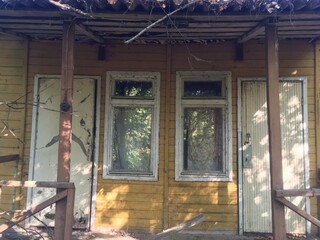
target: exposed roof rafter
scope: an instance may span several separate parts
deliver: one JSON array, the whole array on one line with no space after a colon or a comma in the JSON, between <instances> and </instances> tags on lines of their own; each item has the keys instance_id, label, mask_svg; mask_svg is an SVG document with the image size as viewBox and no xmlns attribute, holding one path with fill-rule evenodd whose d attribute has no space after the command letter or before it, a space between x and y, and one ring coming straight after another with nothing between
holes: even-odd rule
<instances>
[{"instance_id":1,"label":"exposed roof rafter","mask_svg":"<svg viewBox=\"0 0 320 240\"><path fill-rule=\"evenodd\" d=\"M251 39L264 32L265 30L265 28L266 20L263 20L257 25L253 28L247 32L239 38L238 37L237 43L241 44Z\"/></svg>"},{"instance_id":2,"label":"exposed roof rafter","mask_svg":"<svg viewBox=\"0 0 320 240\"><path fill-rule=\"evenodd\" d=\"M23 40L28 39L30 38L26 35L19 33L13 32L15 31L7 30L5 29L0 27L0 34L6 35L17 38Z\"/></svg>"},{"instance_id":3,"label":"exposed roof rafter","mask_svg":"<svg viewBox=\"0 0 320 240\"><path fill-rule=\"evenodd\" d=\"M89 28L85 26L80 23L76 23L76 30L81 33L85 35L91 39L97 42L102 44L105 43L105 40L101 37L94 34Z\"/></svg>"}]
</instances>

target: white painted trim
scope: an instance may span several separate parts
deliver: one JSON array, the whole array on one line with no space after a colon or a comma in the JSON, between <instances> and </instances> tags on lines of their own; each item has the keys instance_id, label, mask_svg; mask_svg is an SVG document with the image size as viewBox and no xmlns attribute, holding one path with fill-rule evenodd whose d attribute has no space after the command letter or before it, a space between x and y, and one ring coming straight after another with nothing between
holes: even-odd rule
<instances>
[{"instance_id":1,"label":"white painted trim","mask_svg":"<svg viewBox=\"0 0 320 240\"><path fill-rule=\"evenodd\" d=\"M31 139L30 150L29 167L28 174L28 180L33 180L34 178L34 165L35 151L36 135L36 131L38 116L38 108L35 104L34 106L33 104L32 117ZM40 78L48 76L46 75L40 75L36 74L34 79L33 102L37 102L37 98L39 90L39 82ZM27 192L26 207L28 209L30 209L32 204L33 188L27 188ZM30 224L30 217L26 222L27 225Z\"/></svg>"},{"instance_id":2,"label":"white painted trim","mask_svg":"<svg viewBox=\"0 0 320 240\"><path fill-rule=\"evenodd\" d=\"M159 144L160 110L160 72L148 72L108 71L106 74L106 93L105 116L104 150L103 157L103 179L139 180L156 181L158 180ZM151 173L146 173L146 174L126 172L122 173L116 172L110 172L112 155L112 141L111 141L113 134L113 110L112 105L121 106L133 106L152 107L153 110L151 153ZM146 99L116 98L112 99L112 95L114 86L114 80L123 80L152 81L153 87L154 98Z\"/></svg>"},{"instance_id":3,"label":"white painted trim","mask_svg":"<svg viewBox=\"0 0 320 240\"><path fill-rule=\"evenodd\" d=\"M308 134L309 136L308 129L308 106L307 77L302 77L301 80L302 80L303 96L303 111L304 131L304 143L305 171L305 175L304 173L305 179L305 187L306 189L310 188L310 164L309 153ZM306 204L306 212L310 214L311 213L310 198L305 198ZM306 221L306 227L307 233L311 233L311 223L308 221Z\"/></svg>"},{"instance_id":4,"label":"white painted trim","mask_svg":"<svg viewBox=\"0 0 320 240\"><path fill-rule=\"evenodd\" d=\"M242 157L242 151L241 153L242 145L242 127L241 114L242 110L241 105L242 104L241 99L242 95L241 90L242 90L241 83L241 78L238 78L237 85L237 137L237 150L238 160L237 164L238 168L238 218L239 224L238 231L240 235L243 235L244 231L244 227L243 202L243 176Z\"/></svg>"},{"instance_id":5,"label":"white painted trim","mask_svg":"<svg viewBox=\"0 0 320 240\"><path fill-rule=\"evenodd\" d=\"M95 76L75 75L73 79L94 79L96 82L96 88L95 98L96 104L95 108L96 122L95 142L93 170L93 177L91 185L92 185L91 207L90 222L89 221L88 226L91 230L93 227L95 215L96 196L97 188L98 170L99 148L99 144L100 122L100 111L101 89L101 76ZM36 135L36 130L38 118L38 106L34 104L32 114L32 129L31 136L30 155L28 175L28 180L33 180L34 176L34 163L35 153ZM48 75L36 74L34 80L34 96L33 101L37 103L37 97L39 93L39 82L41 78L48 78L52 79L56 78L58 82L61 75ZM26 203L27 209L30 209L32 202L33 188L27 188L27 198ZM25 224L30 225L30 219L29 217Z\"/></svg>"},{"instance_id":6,"label":"white painted trim","mask_svg":"<svg viewBox=\"0 0 320 240\"><path fill-rule=\"evenodd\" d=\"M260 77L255 78L251 77L249 78L238 78L238 97L237 101L238 107L237 116L238 114L238 141L237 139L238 147L238 153L237 151L238 159L238 188L239 216L239 234L243 234L244 230L243 200L243 185L242 152L242 141L241 109L241 83L247 81L266 81L266 78ZM305 181L305 188L310 188L310 172L309 159L308 128L308 105L307 101L308 97L307 88L307 77L303 76L298 77L280 77L279 81L302 81L303 101L303 105L302 107L304 123L304 145L305 167L304 171ZM310 208L310 199L305 197L306 211L309 215L311 211ZM306 220L306 229L307 233L311 233L311 223Z\"/></svg>"},{"instance_id":7,"label":"white painted trim","mask_svg":"<svg viewBox=\"0 0 320 240\"><path fill-rule=\"evenodd\" d=\"M95 108L95 113L96 123L95 121L96 127L94 145L95 146L94 151L93 175L92 184L91 209L89 229L94 229L94 222L96 211L95 212L96 202L97 191L98 173L99 149L100 141L99 143L100 128L100 124L101 94L101 77L99 76L93 77L96 81L96 91L95 95L96 99L95 98L96 103Z\"/></svg>"},{"instance_id":8,"label":"white painted trim","mask_svg":"<svg viewBox=\"0 0 320 240\"><path fill-rule=\"evenodd\" d=\"M175 181L232 181L232 94L231 73L227 71L178 71L176 74L176 120L175 153ZM182 110L184 106L202 106L204 105L222 107L224 108L225 118L224 124L225 131L223 132L225 140L224 147L224 173L219 172L205 173L200 174L183 172L182 162L183 156L183 141L182 143L183 136L182 123L183 121ZM223 99L222 97L210 99L208 98L202 99L182 98L183 88L183 82L192 80L193 81L223 81L225 85L224 91L225 96Z\"/></svg>"}]
</instances>

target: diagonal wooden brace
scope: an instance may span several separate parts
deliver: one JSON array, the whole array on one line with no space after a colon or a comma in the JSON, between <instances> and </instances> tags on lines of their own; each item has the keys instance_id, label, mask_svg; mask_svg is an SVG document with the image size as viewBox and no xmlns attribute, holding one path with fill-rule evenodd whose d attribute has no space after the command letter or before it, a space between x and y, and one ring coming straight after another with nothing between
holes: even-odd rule
<instances>
[{"instance_id":1,"label":"diagonal wooden brace","mask_svg":"<svg viewBox=\"0 0 320 240\"><path fill-rule=\"evenodd\" d=\"M280 197L277 197L276 200L281 203L285 206L289 208L295 212L299 215L307 220L313 224L318 227L320 227L320 221L314 217L298 207L288 200L284 198Z\"/></svg>"},{"instance_id":2,"label":"diagonal wooden brace","mask_svg":"<svg viewBox=\"0 0 320 240\"><path fill-rule=\"evenodd\" d=\"M68 189L66 189L45 201L36 206L31 208L31 209L26 212L21 216L14 220L0 225L0 233L1 233L6 230L21 222L35 214L44 209L55 203L68 196ZM74 189L72 189L73 191L74 193Z\"/></svg>"}]
</instances>

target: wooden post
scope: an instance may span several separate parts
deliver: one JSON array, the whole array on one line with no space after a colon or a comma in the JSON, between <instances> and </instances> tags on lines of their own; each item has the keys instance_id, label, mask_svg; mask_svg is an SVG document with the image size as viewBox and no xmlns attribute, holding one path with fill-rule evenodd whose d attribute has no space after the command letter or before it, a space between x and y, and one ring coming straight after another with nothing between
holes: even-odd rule
<instances>
[{"instance_id":1,"label":"wooden post","mask_svg":"<svg viewBox=\"0 0 320 240\"><path fill-rule=\"evenodd\" d=\"M74 202L75 196L75 188L70 188L72 189L68 189L67 200L66 218L66 222L65 226L66 226L64 230L64 234L65 238L63 239L70 239L70 238L72 235L73 217Z\"/></svg>"},{"instance_id":2,"label":"wooden post","mask_svg":"<svg viewBox=\"0 0 320 240\"><path fill-rule=\"evenodd\" d=\"M285 215L284 205L277 201L276 202L275 189L283 190L282 157L280 116L279 89L279 71L278 46L277 27L273 24L266 24L266 49L267 87L267 99L268 121L269 144L270 162L271 186L272 214L272 223L273 239L278 240L286 240Z\"/></svg>"},{"instance_id":3,"label":"wooden post","mask_svg":"<svg viewBox=\"0 0 320 240\"><path fill-rule=\"evenodd\" d=\"M316 157L317 177L317 187L320 187L320 42L318 41L316 42L315 43L314 51L315 57L315 64L314 62L315 68L315 94L316 98L315 107L315 118L316 122L315 126L316 130ZM317 197L317 216L319 220L320 218L320 197ZM320 228L318 228L318 236L320 236Z\"/></svg>"},{"instance_id":4,"label":"wooden post","mask_svg":"<svg viewBox=\"0 0 320 240\"><path fill-rule=\"evenodd\" d=\"M171 62L172 56L172 49L171 45L168 44L166 48L166 59L167 63L166 67L165 98L166 98L165 109L165 142L164 149L165 153L164 164L164 168L163 191L163 229L165 229L169 228L169 160L170 156L169 152L170 132L170 103L171 101L170 90L171 82L170 84L171 78L171 68L172 60Z\"/></svg>"},{"instance_id":5,"label":"wooden post","mask_svg":"<svg viewBox=\"0 0 320 240\"><path fill-rule=\"evenodd\" d=\"M69 182L70 178L70 158L71 150L72 128L72 102L73 84L74 62L74 44L75 26L74 22L64 22L63 27L62 56L61 90L60 119L59 141L58 160L57 182ZM55 224L55 228L54 233L55 239L64 240L71 239L72 230L67 232L71 235L69 236L65 236L66 228L72 228L72 223L70 227L70 221L66 222L67 216L67 211L70 215L70 209L67 209L67 199L64 199L56 203ZM58 194L62 189L57 189Z\"/></svg>"}]
</instances>

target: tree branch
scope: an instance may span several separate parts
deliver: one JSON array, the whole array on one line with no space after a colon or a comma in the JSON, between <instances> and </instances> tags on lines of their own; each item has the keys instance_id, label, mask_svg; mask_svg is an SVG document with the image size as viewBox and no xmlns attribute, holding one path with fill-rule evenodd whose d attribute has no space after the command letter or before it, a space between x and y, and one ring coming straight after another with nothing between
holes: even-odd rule
<instances>
[{"instance_id":1,"label":"tree branch","mask_svg":"<svg viewBox=\"0 0 320 240\"><path fill-rule=\"evenodd\" d=\"M190 6L191 6L197 2L197 0L194 0L179 8L174 11L167 14L163 17L159 19L145 28L133 37L125 42L127 44L131 43L134 40L140 36L145 32L149 30L151 28L168 18L174 14L185 9Z\"/></svg>"},{"instance_id":2,"label":"tree branch","mask_svg":"<svg viewBox=\"0 0 320 240\"><path fill-rule=\"evenodd\" d=\"M63 4L59 2L57 2L53 0L47 0L48 2L57 7L65 11L70 11L75 13L86 17L93 18L93 16L79 9L73 7L67 4Z\"/></svg>"}]
</instances>

